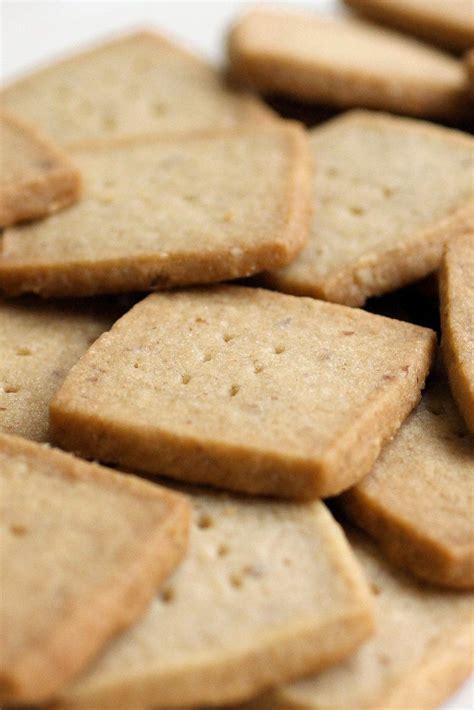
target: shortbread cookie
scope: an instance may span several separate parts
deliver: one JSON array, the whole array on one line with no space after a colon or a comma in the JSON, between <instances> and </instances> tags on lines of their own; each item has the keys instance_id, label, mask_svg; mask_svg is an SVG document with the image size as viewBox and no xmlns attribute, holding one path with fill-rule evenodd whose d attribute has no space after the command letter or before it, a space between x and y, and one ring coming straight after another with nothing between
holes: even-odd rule
<instances>
[{"instance_id":1,"label":"shortbread cookie","mask_svg":"<svg viewBox=\"0 0 474 710\"><path fill-rule=\"evenodd\" d=\"M78 198L80 186L79 172L64 153L30 126L24 123L8 112L0 111L0 228L28 219L43 217L56 211L73 202Z\"/></svg>"},{"instance_id":2,"label":"shortbread cookie","mask_svg":"<svg viewBox=\"0 0 474 710\"><path fill-rule=\"evenodd\" d=\"M33 301L20 303L0 302L0 431L39 441L46 441L48 437L48 410L50 402L70 369L100 334L111 327L115 319L115 309L108 309L103 303L74 306L68 303L56 304L46 304Z\"/></svg>"},{"instance_id":3,"label":"shortbread cookie","mask_svg":"<svg viewBox=\"0 0 474 710\"><path fill-rule=\"evenodd\" d=\"M270 267L288 263L307 241L311 207L311 163L307 139L301 126L274 122L265 126L220 133L165 139L155 138L107 144L76 152L74 156L83 173L85 194L79 203L41 223L6 230L2 238L0 257L0 292L11 295L32 291L46 296L89 295L169 287L181 284L204 283L246 276Z\"/></svg>"},{"instance_id":4,"label":"shortbread cookie","mask_svg":"<svg viewBox=\"0 0 474 710\"><path fill-rule=\"evenodd\" d=\"M267 93L273 93L305 101L345 107L362 106L422 117L454 118L466 114L466 82L461 62L440 51L399 34L358 20L323 17L268 8L259 8L245 13L231 31L229 38L229 51L232 74L243 82Z\"/></svg>"},{"instance_id":5,"label":"shortbread cookie","mask_svg":"<svg viewBox=\"0 0 474 710\"><path fill-rule=\"evenodd\" d=\"M442 345L452 391L455 399L470 431L474 434L474 230L470 233L462 236L448 243L439 276L441 307L442 335Z\"/></svg>"},{"instance_id":6,"label":"shortbread cookie","mask_svg":"<svg viewBox=\"0 0 474 710\"><path fill-rule=\"evenodd\" d=\"M425 276L439 266L446 241L474 226L474 139L466 134L426 123L368 112L352 111L313 130L310 139L316 162L316 170L313 187L314 217L308 245L290 265L270 275L267 282L279 290L357 306L362 305L367 297L393 290Z\"/></svg>"},{"instance_id":7,"label":"shortbread cookie","mask_svg":"<svg viewBox=\"0 0 474 710\"><path fill-rule=\"evenodd\" d=\"M345 4L371 19L393 27L445 48L457 51L462 51L474 46L474 6L472 0L436 0L431 2L426 0L344 0Z\"/></svg>"},{"instance_id":8,"label":"shortbread cookie","mask_svg":"<svg viewBox=\"0 0 474 710\"><path fill-rule=\"evenodd\" d=\"M109 637L143 615L155 591L180 561L187 544L189 505L185 497L152 484L81 461L69 455L16 437L0 434L0 482L2 591L0 609L1 646L0 651L0 702L38 702L50 698L95 655Z\"/></svg>"},{"instance_id":9,"label":"shortbread cookie","mask_svg":"<svg viewBox=\"0 0 474 710\"><path fill-rule=\"evenodd\" d=\"M311 669L323 668L350 654L372 631L372 602L370 592L341 530L321 503L297 504L233 497L198 490L191 497L194 513L189 552L184 562L155 600L147 616L113 643L106 651L61 697L60 707L109 710L163 706L193 706L243 700L284 679L301 677Z\"/></svg>"},{"instance_id":10,"label":"shortbread cookie","mask_svg":"<svg viewBox=\"0 0 474 710\"><path fill-rule=\"evenodd\" d=\"M439 591L430 586L422 585L388 565L365 536L350 530L349 539L375 594L376 610L376 633L351 657L342 663L308 679L284 687L245 706L246 710L334 710L353 708L359 710L431 710L448 697L470 673L474 651L474 594Z\"/></svg>"},{"instance_id":11,"label":"shortbread cookie","mask_svg":"<svg viewBox=\"0 0 474 710\"><path fill-rule=\"evenodd\" d=\"M51 434L61 445L83 455L189 481L207 483L251 493L300 498L322 497L346 489L369 472L384 442L392 436L417 401L430 364L435 336L432 331L348 308L251 288L226 286L149 296L120 319L108 334L104 334L72 370L53 401L50 411Z\"/></svg>"},{"instance_id":12,"label":"shortbread cookie","mask_svg":"<svg viewBox=\"0 0 474 710\"><path fill-rule=\"evenodd\" d=\"M242 123L267 120L272 113L256 99L243 93L230 90L216 71L202 60L154 32L140 32L125 36L51 65L9 85L0 94L0 104L26 117L32 116L37 124L61 144L70 145L92 140L105 140L160 132L171 133L236 127Z\"/></svg>"},{"instance_id":13,"label":"shortbread cookie","mask_svg":"<svg viewBox=\"0 0 474 710\"><path fill-rule=\"evenodd\" d=\"M429 384L418 407L401 427L393 441L384 448L370 474L339 499L343 509L350 518L372 535L389 558L418 576L430 582L456 588L474 588L474 439L467 432L450 394L447 382L442 378L435 377Z\"/></svg>"}]
</instances>

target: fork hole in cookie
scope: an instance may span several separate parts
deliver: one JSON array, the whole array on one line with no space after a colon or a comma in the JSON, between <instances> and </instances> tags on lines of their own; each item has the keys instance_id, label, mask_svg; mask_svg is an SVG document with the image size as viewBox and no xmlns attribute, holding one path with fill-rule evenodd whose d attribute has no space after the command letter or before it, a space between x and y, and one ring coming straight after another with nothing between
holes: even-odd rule
<instances>
[{"instance_id":1,"label":"fork hole in cookie","mask_svg":"<svg viewBox=\"0 0 474 710\"><path fill-rule=\"evenodd\" d=\"M355 216L363 216L365 213L365 209L359 206L351 206L350 208L350 212Z\"/></svg>"},{"instance_id":2,"label":"fork hole in cookie","mask_svg":"<svg viewBox=\"0 0 474 710\"><path fill-rule=\"evenodd\" d=\"M281 353L285 352L285 346L280 344L277 344L274 349L274 353L278 355L279 354L283 354Z\"/></svg>"},{"instance_id":3,"label":"fork hole in cookie","mask_svg":"<svg viewBox=\"0 0 474 710\"><path fill-rule=\"evenodd\" d=\"M218 557L224 557L228 555L230 551L230 548L224 543L223 543L219 545L217 549L217 553Z\"/></svg>"},{"instance_id":4,"label":"fork hole in cookie","mask_svg":"<svg viewBox=\"0 0 474 710\"><path fill-rule=\"evenodd\" d=\"M11 532L16 536L20 537L26 535L27 532L27 528L23 525L13 523L10 527Z\"/></svg>"},{"instance_id":5,"label":"fork hole in cookie","mask_svg":"<svg viewBox=\"0 0 474 710\"><path fill-rule=\"evenodd\" d=\"M203 362L207 362L211 361L212 357L212 354L210 353L205 353L203 356L202 360Z\"/></svg>"},{"instance_id":6,"label":"fork hole in cookie","mask_svg":"<svg viewBox=\"0 0 474 710\"><path fill-rule=\"evenodd\" d=\"M175 592L173 588L171 587L166 587L161 593L161 600L166 604L168 604L175 600Z\"/></svg>"},{"instance_id":7,"label":"fork hole in cookie","mask_svg":"<svg viewBox=\"0 0 474 710\"><path fill-rule=\"evenodd\" d=\"M229 576L229 579L231 586L237 589L241 588L243 583L242 576L234 573Z\"/></svg>"},{"instance_id":8,"label":"fork hole in cookie","mask_svg":"<svg viewBox=\"0 0 474 710\"><path fill-rule=\"evenodd\" d=\"M30 348L26 347L18 347L16 351L16 355L21 356L28 356L32 355L32 352Z\"/></svg>"},{"instance_id":9,"label":"fork hole in cookie","mask_svg":"<svg viewBox=\"0 0 474 710\"><path fill-rule=\"evenodd\" d=\"M203 529L208 529L212 527L213 527L214 522L211 516L207 513L201 513L197 521L197 524L198 528Z\"/></svg>"},{"instance_id":10,"label":"fork hole in cookie","mask_svg":"<svg viewBox=\"0 0 474 710\"><path fill-rule=\"evenodd\" d=\"M232 384L229 390L230 397L233 397L237 395L240 390L240 386L236 384Z\"/></svg>"},{"instance_id":11,"label":"fork hole in cookie","mask_svg":"<svg viewBox=\"0 0 474 710\"><path fill-rule=\"evenodd\" d=\"M254 366L254 370L255 374L259 374L263 372L264 370L264 366L259 363L255 363Z\"/></svg>"},{"instance_id":12,"label":"fork hole in cookie","mask_svg":"<svg viewBox=\"0 0 474 710\"><path fill-rule=\"evenodd\" d=\"M224 342L228 343L229 342L233 340L235 336L232 334L228 333L224 333L223 338Z\"/></svg>"},{"instance_id":13,"label":"fork hole in cookie","mask_svg":"<svg viewBox=\"0 0 474 710\"><path fill-rule=\"evenodd\" d=\"M18 386L14 385L5 385L4 388L4 392L9 394L12 393L18 393L20 389Z\"/></svg>"},{"instance_id":14,"label":"fork hole in cookie","mask_svg":"<svg viewBox=\"0 0 474 710\"><path fill-rule=\"evenodd\" d=\"M181 378L181 379L183 385L187 385L190 381L191 380L191 376L188 374L183 374Z\"/></svg>"}]
</instances>

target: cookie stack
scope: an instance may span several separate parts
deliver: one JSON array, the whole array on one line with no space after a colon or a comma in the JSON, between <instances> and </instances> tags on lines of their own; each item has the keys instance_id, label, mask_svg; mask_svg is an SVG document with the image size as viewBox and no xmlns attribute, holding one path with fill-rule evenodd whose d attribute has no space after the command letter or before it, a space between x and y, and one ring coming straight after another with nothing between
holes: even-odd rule
<instances>
[{"instance_id":1,"label":"cookie stack","mask_svg":"<svg viewBox=\"0 0 474 710\"><path fill-rule=\"evenodd\" d=\"M469 674L474 650L474 138L457 127L472 116L467 72L461 60L393 31L351 17L334 20L258 8L238 19L229 33L229 78L153 31L124 36L54 64L5 87L0 94L0 476L1 493L0 703L86 710L134 710L239 706L243 710L434 708ZM362 13L460 52L474 45L474 27L462 17L463 0L445 4L441 14L414 0L411 16L404 2L346 1ZM307 129L287 115L310 115L316 104L330 106L336 117ZM256 96L255 91L286 101L286 120Z\"/></svg>"}]
</instances>

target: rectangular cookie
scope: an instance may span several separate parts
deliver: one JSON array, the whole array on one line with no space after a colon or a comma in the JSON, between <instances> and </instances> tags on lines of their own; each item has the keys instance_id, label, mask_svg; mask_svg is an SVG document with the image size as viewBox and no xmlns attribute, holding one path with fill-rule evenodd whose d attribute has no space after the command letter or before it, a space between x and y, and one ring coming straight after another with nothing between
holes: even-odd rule
<instances>
[{"instance_id":1,"label":"rectangular cookie","mask_svg":"<svg viewBox=\"0 0 474 710\"><path fill-rule=\"evenodd\" d=\"M461 52L474 46L474 6L471 0L437 0L430 2L426 0L344 0L345 4L370 19L377 21L413 35L445 48Z\"/></svg>"},{"instance_id":2,"label":"rectangular cookie","mask_svg":"<svg viewBox=\"0 0 474 710\"><path fill-rule=\"evenodd\" d=\"M265 121L272 117L272 112L254 97L228 88L218 72L197 56L153 31L131 33L88 49L66 59L51 64L11 83L0 92L0 105L10 109L25 117L34 116L36 124L63 145L160 133L184 133L195 130L216 130L237 127L243 123Z\"/></svg>"},{"instance_id":3,"label":"rectangular cookie","mask_svg":"<svg viewBox=\"0 0 474 710\"><path fill-rule=\"evenodd\" d=\"M265 93L281 95L303 101L337 106L341 108L364 107L421 117L452 119L467 115L466 94L466 83L461 62L440 51L397 33L356 19L322 17L312 13L285 12L279 9L262 7L245 12L232 28L228 39L228 50L232 75L242 82Z\"/></svg>"},{"instance_id":4,"label":"rectangular cookie","mask_svg":"<svg viewBox=\"0 0 474 710\"><path fill-rule=\"evenodd\" d=\"M439 266L446 241L474 227L474 138L467 134L415 120L362 111L351 111L310 131L310 140L315 162L313 189L314 216L308 245L290 264L266 277L266 282L279 290L361 307L368 297L385 293L422 278Z\"/></svg>"},{"instance_id":5,"label":"rectangular cookie","mask_svg":"<svg viewBox=\"0 0 474 710\"><path fill-rule=\"evenodd\" d=\"M190 507L185 497L152 484L93 465L42 445L0 433L0 507L2 582L0 617L2 640L0 651L0 703L36 703L51 699L100 650L108 639L144 614L154 593L179 562L186 549Z\"/></svg>"},{"instance_id":6,"label":"rectangular cookie","mask_svg":"<svg viewBox=\"0 0 474 710\"><path fill-rule=\"evenodd\" d=\"M50 406L51 435L58 444L82 455L152 473L251 493L300 498L324 497L345 490L369 472L384 443L391 438L420 397L420 390L430 366L436 335L427 329L321 301L283 295L262 289L224 286L150 295L134 307L95 343L69 374Z\"/></svg>"},{"instance_id":7,"label":"rectangular cookie","mask_svg":"<svg viewBox=\"0 0 474 710\"><path fill-rule=\"evenodd\" d=\"M8 112L0 110L0 229L9 226L17 222L44 217L65 207L78 199L80 190L80 173L65 153L34 128Z\"/></svg>"},{"instance_id":8,"label":"rectangular cookie","mask_svg":"<svg viewBox=\"0 0 474 710\"><path fill-rule=\"evenodd\" d=\"M363 534L347 529L354 551L373 589L376 607L376 633L353 656L336 666L300 682L285 686L240 708L240 710L334 710L353 708L360 710L399 710L403 709L432 710L448 697L470 673L474 651L474 594L440 591L430 586L421 584L391 567Z\"/></svg>"},{"instance_id":9,"label":"rectangular cookie","mask_svg":"<svg viewBox=\"0 0 474 710\"><path fill-rule=\"evenodd\" d=\"M154 601L146 617L115 640L97 660L61 695L56 709L107 710L212 705L241 701L287 678L297 678L312 670L323 668L350 654L372 632L372 601L370 593L341 530L321 503L299 504L235 497L196 489L190 492L194 510L189 553L184 562Z\"/></svg>"},{"instance_id":10,"label":"rectangular cookie","mask_svg":"<svg viewBox=\"0 0 474 710\"><path fill-rule=\"evenodd\" d=\"M47 296L78 296L151 289L237 278L288 263L301 249L307 241L311 207L310 193L312 168L306 134L297 124L275 122L236 130L166 138L152 137L92 146L72 153L83 174L84 192L80 202L45 222L6 230L0 240L0 293L11 295L32 292Z\"/></svg>"},{"instance_id":11,"label":"rectangular cookie","mask_svg":"<svg viewBox=\"0 0 474 710\"><path fill-rule=\"evenodd\" d=\"M43 442L47 441L49 421L48 412L50 402L69 370L100 334L112 326L120 311L115 305L108 302L98 302L76 305L67 302L49 304L31 300L24 302L0 302L0 431Z\"/></svg>"},{"instance_id":12,"label":"rectangular cookie","mask_svg":"<svg viewBox=\"0 0 474 710\"><path fill-rule=\"evenodd\" d=\"M470 432L474 434L474 230L448 242L439 273L440 302L443 354L453 395Z\"/></svg>"},{"instance_id":13,"label":"rectangular cookie","mask_svg":"<svg viewBox=\"0 0 474 710\"><path fill-rule=\"evenodd\" d=\"M400 428L393 441L384 448L369 475L337 500L348 517L371 535L389 559L421 578L432 583L454 588L474 588L474 438L469 435L450 395L448 384L443 373L436 373L429 381L421 402Z\"/></svg>"}]
</instances>

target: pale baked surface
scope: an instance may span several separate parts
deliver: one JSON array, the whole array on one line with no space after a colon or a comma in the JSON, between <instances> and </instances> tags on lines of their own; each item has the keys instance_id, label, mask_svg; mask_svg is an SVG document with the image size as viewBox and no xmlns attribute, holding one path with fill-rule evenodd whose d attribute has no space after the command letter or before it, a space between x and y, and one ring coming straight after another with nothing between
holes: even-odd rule
<instances>
[{"instance_id":1,"label":"pale baked surface","mask_svg":"<svg viewBox=\"0 0 474 710\"><path fill-rule=\"evenodd\" d=\"M101 304L73 305L69 303L51 304L30 301L25 303L0 302L0 431L43 442L48 439L48 410L50 402L69 370L100 334L112 326L116 316Z\"/></svg>"},{"instance_id":2,"label":"pale baked surface","mask_svg":"<svg viewBox=\"0 0 474 710\"><path fill-rule=\"evenodd\" d=\"M228 89L217 72L198 57L153 32L140 32L128 35L55 63L9 85L0 94L0 104L26 117L33 116L36 124L52 136L61 144L70 145L92 140L105 140L160 132L167 133L182 133L192 130L232 128L244 122L266 120L272 115L258 100L246 94Z\"/></svg>"},{"instance_id":3,"label":"pale baked surface","mask_svg":"<svg viewBox=\"0 0 474 710\"><path fill-rule=\"evenodd\" d=\"M311 158L306 135L297 124L274 123L251 128L174 138L151 138L92 147L73 153L84 177L84 193L81 202L45 222L6 230L1 241L0 268L0 291L12 295L30 291L48 296L92 295L215 281L246 276L270 267L288 263L307 242L311 208Z\"/></svg>"},{"instance_id":4,"label":"pale baked surface","mask_svg":"<svg viewBox=\"0 0 474 710\"><path fill-rule=\"evenodd\" d=\"M371 19L376 20L400 30L405 31L442 47L458 51L468 49L474 45L474 8L472 0L437 0L431 3L424 0L344 0L345 4Z\"/></svg>"},{"instance_id":5,"label":"pale baked surface","mask_svg":"<svg viewBox=\"0 0 474 710\"><path fill-rule=\"evenodd\" d=\"M80 176L77 169L63 152L29 125L24 123L8 112L0 111L0 227L8 226L16 222L46 216L77 200L80 189Z\"/></svg>"},{"instance_id":6,"label":"pale baked surface","mask_svg":"<svg viewBox=\"0 0 474 710\"><path fill-rule=\"evenodd\" d=\"M384 448L369 475L341 497L340 502L345 513L358 525L372 535L388 558L429 582L456 588L474 588L474 439L468 433L452 399L447 381L439 374L431 379L420 403L399 430L393 441Z\"/></svg>"},{"instance_id":7,"label":"pale baked surface","mask_svg":"<svg viewBox=\"0 0 474 710\"><path fill-rule=\"evenodd\" d=\"M59 707L109 710L163 706L214 704L242 700L288 677L301 677L311 669L322 668L349 654L372 632L372 598L341 530L321 503L298 504L233 497L196 490L191 497L194 511L189 553L143 620L118 638L89 669L63 693Z\"/></svg>"},{"instance_id":8,"label":"pale baked surface","mask_svg":"<svg viewBox=\"0 0 474 710\"><path fill-rule=\"evenodd\" d=\"M441 307L442 343L445 363L447 367L451 388L455 399L470 431L474 434L474 230L448 243L440 271L439 276Z\"/></svg>"},{"instance_id":9,"label":"pale baked surface","mask_svg":"<svg viewBox=\"0 0 474 710\"><path fill-rule=\"evenodd\" d=\"M83 455L189 481L209 483L234 490L301 498L320 497L342 491L369 472L384 442L392 436L417 401L430 364L435 336L431 330L332 304L250 288L225 286L149 296L120 319L108 334L104 334L72 370L53 401L50 411L51 436L61 445Z\"/></svg>"},{"instance_id":10,"label":"pale baked surface","mask_svg":"<svg viewBox=\"0 0 474 710\"><path fill-rule=\"evenodd\" d=\"M2 642L0 653L0 698L2 703L39 702L50 698L93 657L110 637L143 615L155 591L179 562L186 549L189 505L184 497L157 486L79 460L67 454L12 436L0 434L0 453L1 565L8 573L2 573L2 603L0 607Z\"/></svg>"},{"instance_id":11,"label":"pale baked surface","mask_svg":"<svg viewBox=\"0 0 474 710\"><path fill-rule=\"evenodd\" d=\"M432 587L423 585L389 566L365 536L350 530L349 539L375 594L376 614L376 633L351 657L342 663L311 678L285 687L246 706L246 710L337 710L343 708L356 708L360 710L399 710L406 707L427 710L438 707L470 673L473 654L474 594L439 591Z\"/></svg>"},{"instance_id":12,"label":"pale baked surface","mask_svg":"<svg viewBox=\"0 0 474 710\"><path fill-rule=\"evenodd\" d=\"M355 19L331 18L267 8L259 8L247 12L239 19L230 32L228 46L232 74L241 81L260 90L306 101L342 107L362 106L422 117L454 118L466 113L466 82L461 62L440 51L397 33Z\"/></svg>"},{"instance_id":13,"label":"pale baked surface","mask_svg":"<svg viewBox=\"0 0 474 710\"><path fill-rule=\"evenodd\" d=\"M474 226L474 139L467 134L422 122L362 111L353 111L312 130L310 140L315 160L315 174L313 186L314 217L308 245L292 263L268 277L268 282L279 290L357 306L362 305L367 297L393 290L425 276L439 266L445 244L448 240Z\"/></svg>"}]
</instances>

